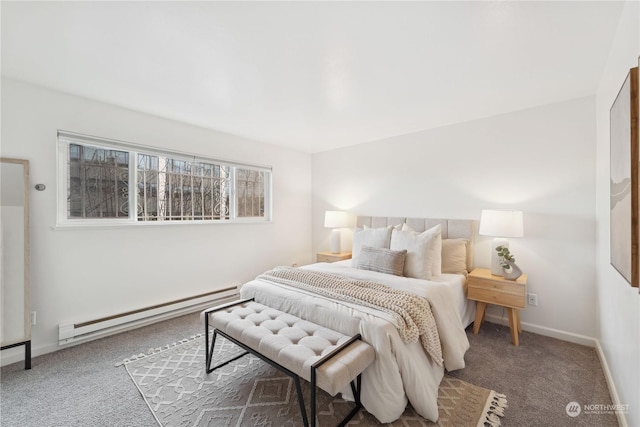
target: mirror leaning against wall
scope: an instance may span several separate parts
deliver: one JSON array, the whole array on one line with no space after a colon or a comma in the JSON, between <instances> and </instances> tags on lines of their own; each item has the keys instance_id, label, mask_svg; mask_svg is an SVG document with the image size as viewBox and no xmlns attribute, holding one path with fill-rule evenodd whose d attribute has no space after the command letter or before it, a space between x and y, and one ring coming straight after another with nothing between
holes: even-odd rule
<instances>
[{"instance_id":1,"label":"mirror leaning against wall","mask_svg":"<svg viewBox=\"0 0 640 427\"><path fill-rule=\"evenodd\" d=\"M0 342L2 350L20 346L25 346L25 369L31 369L31 310L30 306L29 227L29 160L7 158L0 158L0 267Z\"/></svg>"}]
</instances>

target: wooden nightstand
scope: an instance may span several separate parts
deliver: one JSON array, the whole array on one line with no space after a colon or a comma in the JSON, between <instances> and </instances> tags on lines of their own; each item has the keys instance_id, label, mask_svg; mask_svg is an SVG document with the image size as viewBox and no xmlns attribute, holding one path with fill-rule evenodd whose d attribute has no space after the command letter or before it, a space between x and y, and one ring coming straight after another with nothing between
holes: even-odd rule
<instances>
[{"instance_id":1,"label":"wooden nightstand","mask_svg":"<svg viewBox=\"0 0 640 427\"><path fill-rule=\"evenodd\" d=\"M351 259L352 255L352 252L333 253L329 251L325 251L327 252L322 252L317 254L317 262L330 262L328 263L344 260Z\"/></svg>"},{"instance_id":2,"label":"wooden nightstand","mask_svg":"<svg viewBox=\"0 0 640 427\"><path fill-rule=\"evenodd\" d=\"M525 308L527 275L525 273L516 280L507 280L500 276L492 275L489 269L476 268L468 275L467 286L467 298L477 302L476 309L476 314L473 331L476 336L484 317L485 311L487 304L492 304L501 306L506 308L508 314L511 333L512 341L515 346L519 346L518 333L522 331L519 310Z\"/></svg>"}]
</instances>

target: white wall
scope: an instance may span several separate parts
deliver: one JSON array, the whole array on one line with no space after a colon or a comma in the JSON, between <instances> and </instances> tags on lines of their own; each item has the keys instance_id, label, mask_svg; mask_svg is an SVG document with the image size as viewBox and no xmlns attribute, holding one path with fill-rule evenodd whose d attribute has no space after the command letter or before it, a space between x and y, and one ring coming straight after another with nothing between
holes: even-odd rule
<instances>
[{"instance_id":1,"label":"white wall","mask_svg":"<svg viewBox=\"0 0 640 427\"><path fill-rule=\"evenodd\" d=\"M58 323L70 321L83 321L194 295L244 282L274 265L310 262L311 244L310 229L311 207L310 155L220 133L9 80L2 79L2 156L29 159L31 168L31 189L38 182L48 186L44 192L31 190L31 235L32 305L37 314L37 324L33 329L33 350L35 355L58 349ZM68 230L52 229L56 222L56 129L65 130L226 159L273 166L273 223L264 224L187 224L163 226ZM11 360L9 351L2 351L3 361Z\"/></svg>"},{"instance_id":2,"label":"white wall","mask_svg":"<svg viewBox=\"0 0 640 427\"><path fill-rule=\"evenodd\" d=\"M621 404L631 404L630 410L626 417L626 421L629 426L640 426L640 298L637 288L632 288L621 275L617 273L610 264L610 230L609 207L610 175L609 110L630 68L637 66L640 53L640 8L638 2L627 2L621 18L616 37L600 85L597 97L597 162L596 169L597 265L596 309L600 343Z\"/></svg>"},{"instance_id":3,"label":"white wall","mask_svg":"<svg viewBox=\"0 0 640 427\"><path fill-rule=\"evenodd\" d=\"M523 328L552 335L558 330L577 335L576 340L591 342L596 335L595 305L595 98L590 97L392 138L314 155L312 159L313 195L313 247L315 252L329 249L329 231L322 227L324 209L339 208L365 215L478 219L482 208L516 208L524 211L525 238L510 239L510 245L519 265L529 276L528 291L538 294L538 307L529 306L522 313ZM488 267L490 258L489 238L478 237L475 256L476 266ZM506 317L501 309L492 313Z\"/></svg>"}]
</instances>

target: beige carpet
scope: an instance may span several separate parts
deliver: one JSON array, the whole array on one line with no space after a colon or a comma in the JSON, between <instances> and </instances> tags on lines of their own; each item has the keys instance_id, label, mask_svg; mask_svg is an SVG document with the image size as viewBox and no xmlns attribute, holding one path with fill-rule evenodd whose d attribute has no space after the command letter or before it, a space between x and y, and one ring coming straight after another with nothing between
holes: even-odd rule
<instances>
[{"instance_id":1,"label":"beige carpet","mask_svg":"<svg viewBox=\"0 0 640 427\"><path fill-rule=\"evenodd\" d=\"M204 368L205 353L203 336L195 336L162 348L152 349L121 362L138 388L159 424L164 427L201 426L223 427L230 426L297 427L302 425L295 387L292 379L254 356L248 355L207 375ZM439 419L435 424L419 416L409 406L399 420L386 426L471 426L480 425L499 426L507 398L490 390L475 386L446 375L440 386L438 399ZM352 409L352 404L318 390L318 426L334 426ZM214 355L214 362L228 359L231 355L239 353L239 348L226 340L218 338ZM361 411L350 421L349 426L373 426L382 425L366 411ZM309 404L309 383L302 381L305 404Z\"/></svg>"}]
</instances>

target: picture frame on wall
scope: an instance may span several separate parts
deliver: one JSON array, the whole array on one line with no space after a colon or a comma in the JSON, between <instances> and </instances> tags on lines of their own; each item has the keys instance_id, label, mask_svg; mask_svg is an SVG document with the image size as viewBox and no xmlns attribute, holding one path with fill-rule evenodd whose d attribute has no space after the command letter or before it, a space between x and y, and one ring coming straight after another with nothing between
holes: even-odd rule
<instances>
[{"instance_id":1,"label":"picture frame on wall","mask_svg":"<svg viewBox=\"0 0 640 427\"><path fill-rule=\"evenodd\" d=\"M638 66L630 70L610 110L610 254L611 264L633 287L638 287L640 283L640 270L639 247L640 239L638 178L640 155L638 105Z\"/></svg>"}]
</instances>

